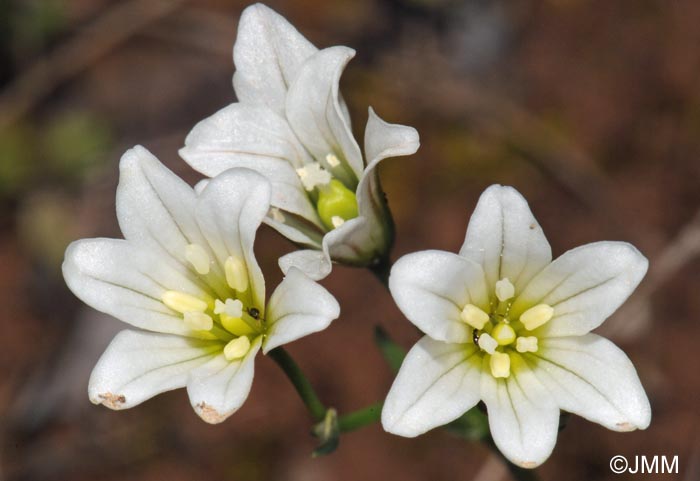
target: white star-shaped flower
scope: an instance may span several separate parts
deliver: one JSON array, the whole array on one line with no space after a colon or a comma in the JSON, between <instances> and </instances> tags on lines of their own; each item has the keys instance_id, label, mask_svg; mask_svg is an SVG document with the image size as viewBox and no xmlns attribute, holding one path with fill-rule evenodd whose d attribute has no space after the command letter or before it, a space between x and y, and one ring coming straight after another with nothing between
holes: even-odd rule
<instances>
[{"instance_id":1,"label":"white star-shaped flower","mask_svg":"<svg viewBox=\"0 0 700 481\"><path fill-rule=\"evenodd\" d=\"M85 239L72 243L67 250L63 267L64 278L70 289L87 304L142 330L124 330L116 336L95 367L89 381L89 396L92 402L116 409L130 408L164 391L186 387L193 409L207 422L218 423L236 411L248 396L253 378L254 358L260 349L264 352L325 328L339 315L339 307L333 296L299 270L291 269L265 304L265 280L252 251L256 231L269 209L270 183L259 174L247 169L232 169L213 179L198 194L142 147L136 147L122 156L117 194L117 216L125 239Z\"/></svg>"},{"instance_id":2,"label":"white star-shaped flower","mask_svg":"<svg viewBox=\"0 0 700 481\"><path fill-rule=\"evenodd\" d=\"M385 123L370 109L364 137L366 162L352 133L348 110L339 92L339 81L343 70L355 52L350 48L339 46L318 50L281 16L264 5L255 4L242 13L233 54L236 70L233 83L239 101L228 106L196 125L187 137L180 154L193 168L211 178L232 167L245 167L256 170L272 182L271 211L264 221L295 243L308 248L288 254L279 261L284 272L292 266L298 267L317 280L325 276L331 271L331 260L359 266L371 265L385 255L393 241L393 226L375 167L385 158L413 154L419 146L418 134L414 128Z\"/></svg>"},{"instance_id":3,"label":"white star-shaped flower","mask_svg":"<svg viewBox=\"0 0 700 481\"><path fill-rule=\"evenodd\" d=\"M500 451L511 461L523 467L535 467L548 458L556 442L560 410L571 412L618 432L647 428L651 415L649 402L633 365L624 353L612 343L592 332L626 300L644 276L648 265L646 258L630 244L619 242L597 242L573 249L552 262L550 246L523 197L512 188L495 185L483 192L468 227L465 241L458 255L436 250L413 253L400 258L391 271L389 283L394 300L408 319L426 334L409 352L387 397L382 414L382 423L386 431L411 438L457 418L482 400L486 404L491 434Z\"/></svg>"}]
</instances>

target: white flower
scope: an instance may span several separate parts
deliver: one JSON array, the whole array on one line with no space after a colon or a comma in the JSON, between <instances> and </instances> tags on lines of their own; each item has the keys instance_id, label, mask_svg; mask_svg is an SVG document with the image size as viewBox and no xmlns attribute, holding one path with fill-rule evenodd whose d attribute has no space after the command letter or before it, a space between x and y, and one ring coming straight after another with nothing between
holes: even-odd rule
<instances>
[{"instance_id":1,"label":"white flower","mask_svg":"<svg viewBox=\"0 0 700 481\"><path fill-rule=\"evenodd\" d=\"M265 305L265 282L253 252L255 233L269 207L270 185L262 176L248 169L232 169L215 178L198 194L142 147L137 146L122 157L117 195L117 216L125 239L86 239L75 242L67 249L63 271L68 286L84 303L145 331L125 330L116 336L93 370L89 384L89 396L92 402L116 409L130 408L162 392L186 386L193 409L207 422L218 423L236 411L247 398L253 378L253 359L260 349L264 352L327 327L339 314L338 303L325 289L297 270L291 269Z\"/></svg>"},{"instance_id":2,"label":"white flower","mask_svg":"<svg viewBox=\"0 0 700 481\"><path fill-rule=\"evenodd\" d=\"M618 242L598 242L573 249L552 262L550 246L523 197L512 188L495 185L484 191L468 226L465 242L458 254L432 250L405 255L394 266L388 283L395 301L407 318L426 334L408 353L386 400L382 414L384 430L410 438L456 419L483 399L487 407L490 430L496 445L509 460L523 467L533 468L546 460L555 445L560 410L571 412L616 431L644 429L650 424L650 405L634 368L624 353L609 341L591 332L620 306L640 282L647 269L647 260L630 244Z\"/></svg>"},{"instance_id":3,"label":"white flower","mask_svg":"<svg viewBox=\"0 0 700 481\"><path fill-rule=\"evenodd\" d=\"M387 252L393 240L393 226L375 167L386 157L409 155L417 150L420 141L414 128L385 123L370 108L365 133L366 166L352 131L348 110L339 93L339 80L344 67L354 55L353 49L340 46L319 50L310 43L285 19L264 5L256 4L243 11L234 48L235 73L233 83L239 102L228 106L196 125L187 137L180 154L194 168L211 178L232 167L246 167L258 171L272 182L272 208L264 221L295 243L308 249L294 252L282 258L280 264L284 271L295 265L317 280L331 271L331 259L353 265L367 266L377 261Z\"/></svg>"}]
</instances>

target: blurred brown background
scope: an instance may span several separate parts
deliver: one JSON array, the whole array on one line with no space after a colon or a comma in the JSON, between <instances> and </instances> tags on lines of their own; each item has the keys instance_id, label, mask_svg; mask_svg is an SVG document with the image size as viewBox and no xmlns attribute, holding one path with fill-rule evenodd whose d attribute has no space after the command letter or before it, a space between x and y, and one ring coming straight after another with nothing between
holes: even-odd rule
<instances>
[{"instance_id":1,"label":"blurred brown background","mask_svg":"<svg viewBox=\"0 0 700 481\"><path fill-rule=\"evenodd\" d=\"M341 81L360 142L369 104L386 120L416 126L423 145L416 156L386 161L381 172L399 230L394 256L429 247L457 251L478 195L490 183L514 184L529 200L557 255L585 242L606 239L631 241L651 259L651 270L636 295L600 329L624 348L636 365L654 408L649 430L622 435L573 417L549 460L539 471L544 480L649 479L653 477L611 474L608 464L612 455L679 455L681 473L657 479L700 480L699 355L700 309L700 2L693 0L512 0L306 0L270 3L320 48L343 43L359 51ZM231 50L244 1L200 1L0 0L0 480L48 480L486 480L509 479L499 461L485 448L437 430L414 440L389 436L377 425L343 436L337 453L311 460L310 419L286 378L269 359L260 358L251 397L240 411L220 426L207 426L193 414L183 390L165 394L124 413L90 405L85 391L90 370L113 334L125 326L83 306L66 290L59 272L66 243L80 237L119 236L113 207L119 156L133 144L143 144L191 183L199 179L176 155L192 125L233 100ZM341 301L343 316L328 329L289 347L326 402L344 412L384 397L393 377L371 341L373 325L380 323L406 348L420 337L369 272L338 267L324 283ZM275 260L292 246L264 228L255 247L271 287L280 279Z\"/></svg>"}]
</instances>

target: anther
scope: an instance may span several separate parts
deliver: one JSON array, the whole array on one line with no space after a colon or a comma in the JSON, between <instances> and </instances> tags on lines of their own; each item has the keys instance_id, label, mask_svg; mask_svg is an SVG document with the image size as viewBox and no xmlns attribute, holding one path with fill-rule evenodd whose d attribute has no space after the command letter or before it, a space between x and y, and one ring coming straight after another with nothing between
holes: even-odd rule
<instances>
[{"instance_id":1,"label":"anther","mask_svg":"<svg viewBox=\"0 0 700 481\"><path fill-rule=\"evenodd\" d=\"M551 306L544 304L539 304L527 310L521 315L519 320L521 321L526 329L531 331L543 325L553 318L554 310Z\"/></svg>"},{"instance_id":2,"label":"anther","mask_svg":"<svg viewBox=\"0 0 700 481\"><path fill-rule=\"evenodd\" d=\"M162 302L168 307L178 312L183 314L187 312L204 312L208 306L204 300L189 294L177 291L166 291L161 298Z\"/></svg>"},{"instance_id":3,"label":"anther","mask_svg":"<svg viewBox=\"0 0 700 481\"><path fill-rule=\"evenodd\" d=\"M331 222L334 228L338 228L339 227L345 223L345 221L342 217L338 216L332 216L331 218Z\"/></svg>"},{"instance_id":4,"label":"anther","mask_svg":"<svg viewBox=\"0 0 700 481\"><path fill-rule=\"evenodd\" d=\"M504 278L496 282L495 287L495 292L497 297L501 302L506 301L514 297L515 293L515 288L508 278Z\"/></svg>"},{"instance_id":5,"label":"anther","mask_svg":"<svg viewBox=\"0 0 700 481\"><path fill-rule=\"evenodd\" d=\"M476 329L481 330L484 326L490 319L488 314L478 307L472 304L466 304L460 314L460 319L464 322Z\"/></svg>"},{"instance_id":6,"label":"anther","mask_svg":"<svg viewBox=\"0 0 700 481\"><path fill-rule=\"evenodd\" d=\"M245 265L241 259L235 256L229 256L225 262L224 268L227 284L233 289L239 292L245 292L248 286L248 277Z\"/></svg>"},{"instance_id":7,"label":"anther","mask_svg":"<svg viewBox=\"0 0 700 481\"><path fill-rule=\"evenodd\" d=\"M510 356L507 354L499 352L495 352L491 355L490 362L490 367L492 375L496 378L508 378L510 374L510 365L511 363Z\"/></svg>"},{"instance_id":8,"label":"anther","mask_svg":"<svg viewBox=\"0 0 700 481\"><path fill-rule=\"evenodd\" d=\"M285 222L286 218L280 209L273 206L270 210L270 214L273 220L280 222Z\"/></svg>"},{"instance_id":9,"label":"anther","mask_svg":"<svg viewBox=\"0 0 700 481\"><path fill-rule=\"evenodd\" d=\"M199 274L204 275L208 274L210 270L210 259L208 254L204 248L197 244L189 244L186 248L185 255L186 259L194 268Z\"/></svg>"},{"instance_id":10,"label":"anther","mask_svg":"<svg viewBox=\"0 0 700 481\"><path fill-rule=\"evenodd\" d=\"M488 353L493 355L496 351L495 351L499 344L492 336L487 333L482 333L479 338L478 342L478 346L484 351Z\"/></svg>"},{"instance_id":11,"label":"anther","mask_svg":"<svg viewBox=\"0 0 700 481\"><path fill-rule=\"evenodd\" d=\"M518 337L516 341L516 350L521 353L530 352L538 352L538 341L537 337L531 336L527 337Z\"/></svg>"},{"instance_id":12,"label":"anther","mask_svg":"<svg viewBox=\"0 0 700 481\"><path fill-rule=\"evenodd\" d=\"M230 361L244 357L250 348L250 340L245 336L241 336L230 341L224 348L224 355L227 360Z\"/></svg>"},{"instance_id":13,"label":"anther","mask_svg":"<svg viewBox=\"0 0 700 481\"><path fill-rule=\"evenodd\" d=\"M340 161L337 156L331 153L330 153L326 155L325 159L329 166L333 168L337 167L340 165Z\"/></svg>"}]
</instances>

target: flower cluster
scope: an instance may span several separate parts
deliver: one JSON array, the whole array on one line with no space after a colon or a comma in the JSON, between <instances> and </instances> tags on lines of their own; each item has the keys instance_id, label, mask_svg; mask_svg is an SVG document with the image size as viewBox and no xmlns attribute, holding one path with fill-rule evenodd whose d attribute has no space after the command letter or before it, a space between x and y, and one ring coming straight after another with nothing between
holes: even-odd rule
<instances>
[{"instance_id":1,"label":"flower cluster","mask_svg":"<svg viewBox=\"0 0 700 481\"><path fill-rule=\"evenodd\" d=\"M370 109L364 137L364 157L350 129L350 118L338 86L341 73L355 51L339 46L318 50L278 14L259 3L244 10L234 50L234 87L238 100L193 127L179 153L191 166L209 178L192 188L140 145L121 157L116 213L124 239L87 239L74 242L66 251L63 273L68 287L87 304L138 328L119 332L97 364L88 383L90 400L113 409L130 408L164 391L185 387L195 412L208 423L220 423L239 408L248 396L253 378L255 356L325 328L341 313L336 299L316 281L328 275L334 262L367 267L387 262L394 235L391 217L375 167L385 158L413 154L420 145L414 128L386 123ZM512 188L495 185L484 191L472 216L460 254L426 250L404 256L392 267L388 285L395 302L409 321L426 334L408 353L384 403L381 419L385 431L410 438L454 420L483 400L493 441L508 459L523 467L536 467L550 455L556 441L560 411L568 411L618 431L646 428L650 421L650 404L630 360L612 343L591 332L624 302L644 276L648 262L631 244L602 241L572 250L553 261L549 244L523 197ZM267 299L265 281L252 249L257 231L263 222L302 248L278 259L285 278Z\"/></svg>"}]
</instances>

